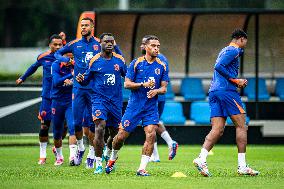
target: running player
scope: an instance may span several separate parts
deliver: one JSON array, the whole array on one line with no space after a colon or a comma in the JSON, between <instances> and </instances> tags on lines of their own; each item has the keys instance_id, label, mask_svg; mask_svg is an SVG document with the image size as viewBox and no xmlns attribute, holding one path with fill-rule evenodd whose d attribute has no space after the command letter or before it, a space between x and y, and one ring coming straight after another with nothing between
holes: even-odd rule
<instances>
[{"instance_id":1,"label":"running player","mask_svg":"<svg viewBox=\"0 0 284 189\"><path fill-rule=\"evenodd\" d=\"M169 150L169 154L168 159L170 160L174 159L174 158L176 155L178 147L178 143L172 139L168 132L167 131L162 121L160 121L158 125L158 128L156 132L165 140L168 146ZM158 98L158 105L159 117L160 119L163 112L166 98L165 99L165 95L159 95ZM155 143L154 142L154 147L153 152L151 156L150 161L156 162L160 162L160 160L157 145L157 139ZM143 37L142 40L141 47L140 45L142 55L146 55L145 44L148 37L151 37L151 35L147 35ZM163 54L159 53L157 57L168 66L168 61L166 57Z\"/></svg>"},{"instance_id":2,"label":"running player","mask_svg":"<svg viewBox=\"0 0 284 189\"><path fill-rule=\"evenodd\" d=\"M64 158L62 152L62 139L64 120L66 120L69 132L69 150L70 148L69 164L74 167L74 160L76 153L76 140L73 122L72 107L72 88L73 84L72 77L73 66L70 62L67 63L56 61L52 65L52 86L51 90L52 106L52 112L53 134L54 141L56 160L54 165L58 166L63 164ZM71 54L66 55L71 58L74 56L70 53Z\"/></svg>"},{"instance_id":3,"label":"running player","mask_svg":"<svg viewBox=\"0 0 284 189\"><path fill-rule=\"evenodd\" d=\"M168 75L168 66L157 57L159 53L160 45L159 39L155 36L150 36L145 42L146 55L132 61L127 71L124 85L126 89L131 89L131 93L126 110L121 122L120 129L113 141L113 147L110 159L106 167L106 173L110 173L113 169L118 156L117 155L127 137L137 126L142 119L142 126L144 129L146 137L142 153L140 166L137 171L137 176L149 176L148 172L145 170L153 151L156 134L156 130L158 126L159 120L158 107L157 102L159 94L166 94L167 86L169 80Z\"/></svg>"},{"instance_id":4,"label":"running player","mask_svg":"<svg viewBox=\"0 0 284 189\"><path fill-rule=\"evenodd\" d=\"M73 60L67 57L63 57L63 54L71 52L74 56L75 63L74 68L74 76L85 73L88 69L90 60L97 54L101 51L99 39L92 36L92 32L94 28L94 24L92 19L87 17L81 20L81 30L82 38L74 40L70 42L56 53L55 56L60 62L68 62ZM80 165L82 161L83 156L85 149L83 142L83 133L82 129L84 113L85 109L88 115L85 117L90 117L92 111L91 104L92 82L85 86L81 86L74 78L73 95L72 107L73 113L75 133L77 139L78 149L77 154L75 160L75 165ZM116 52L120 53L119 47L115 46Z\"/></svg>"},{"instance_id":5,"label":"running player","mask_svg":"<svg viewBox=\"0 0 284 189\"><path fill-rule=\"evenodd\" d=\"M209 152L213 147L214 145L223 134L225 126L226 118L229 116L232 120L236 129L236 141L238 149L238 174L243 175L249 175L254 176L260 173L247 166L245 158L247 141L247 127L245 124L245 113L239 93L237 92L237 88L245 88L247 84L247 79L237 79L239 68L239 57L243 55L243 49L247 43L247 35L242 29L236 29L232 34L232 39L230 45L222 49L218 56L214 69L214 73L209 92L209 101L211 112L211 122L212 128L209 134L206 137L201 152L197 158L192 161L200 173L205 176L211 176L206 161Z\"/></svg>"},{"instance_id":6,"label":"running player","mask_svg":"<svg viewBox=\"0 0 284 189\"><path fill-rule=\"evenodd\" d=\"M126 71L126 67L124 58L120 55L113 52L114 44L114 37L110 34L104 34L100 37L101 43L101 48L102 52L93 57L90 62L90 68L86 74L80 74L76 77L77 81L83 85L85 85L91 80L93 80L92 111L93 118L95 125L95 140L94 138L95 153L96 169L93 174L101 174L103 171L102 163L102 159L103 149L105 144L104 139L105 127L108 126L111 131L110 135L112 138L116 135L119 124L121 120L122 114L122 88L121 77L125 77ZM112 141L110 141L110 147Z\"/></svg>"},{"instance_id":7,"label":"running player","mask_svg":"<svg viewBox=\"0 0 284 189\"><path fill-rule=\"evenodd\" d=\"M41 122L41 126L39 134L40 152L40 157L38 163L39 164L41 165L46 163L46 150L48 139L48 131L50 126L51 120L51 102L50 93L52 82L51 71L51 67L52 63L57 59L54 57L54 53L62 47L62 40L60 36L58 35L52 35L49 40L49 50L41 54L37 57L37 61L29 67L23 76L16 80L16 84L19 85L21 84L30 76L41 66L43 67L42 91L41 95L42 99L38 117L39 118Z\"/></svg>"}]
</instances>

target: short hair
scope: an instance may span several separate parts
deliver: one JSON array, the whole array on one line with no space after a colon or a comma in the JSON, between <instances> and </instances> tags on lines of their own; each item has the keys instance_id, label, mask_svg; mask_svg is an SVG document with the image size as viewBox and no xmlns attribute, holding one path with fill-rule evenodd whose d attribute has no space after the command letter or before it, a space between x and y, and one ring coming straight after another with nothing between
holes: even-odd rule
<instances>
[{"instance_id":1,"label":"short hair","mask_svg":"<svg viewBox=\"0 0 284 189\"><path fill-rule=\"evenodd\" d=\"M102 33L99 38L100 38L101 41L105 36L110 36L114 37L112 33Z\"/></svg>"},{"instance_id":2,"label":"short hair","mask_svg":"<svg viewBox=\"0 0 284 189\"><path fill-rule=\"evenodd\" d=\"M49 44L53 42L51 41L54 39L61 39L62 40L61 36L60 36L57 34L53 34L49 39Z\"/></svg>"},{"instance_id":3,"label":"short hair","mask_svg":"<svg viewBox=\"0 0 284 189\"><path fill-rule=\"evenodd\" d=\"M145 43L145 44L149 43L150 40L158 40L159 42L159 38L157 36L153 35L147 35L143 37L142 40L142 42L144 38L146 38Z\"/></svg>"},{"instance_id":4,"label":"short hair","mask_svg":"<svg viewBox=\"0 0 284 189\"><path fill-rule=\"evenodd\" d=\"M231 38L234 39L238 39L242 37L246 38L247 40L247 34L241 29L235 29L232 33Z\"/></svg>"},{"instance_id":5,"label":"short hair","mask_svg":"<svg viewBox=\"0 0 284 189\"><path fill-rule=\"evenodd\" d=\"M93 25L94 23L93 19L92 19L88 17L85 17L81 19L81 21L84 20L89 20Z\"/></svg>"}]
</instances>

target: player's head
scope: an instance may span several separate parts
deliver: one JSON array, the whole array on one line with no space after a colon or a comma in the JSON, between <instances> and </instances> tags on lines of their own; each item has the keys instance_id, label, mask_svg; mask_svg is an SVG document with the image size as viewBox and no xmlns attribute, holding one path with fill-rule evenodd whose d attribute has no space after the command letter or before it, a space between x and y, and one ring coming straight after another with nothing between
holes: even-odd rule
<instances>
[{"instance_id":1,"label":"player's head","mask_svg":"<svg viewBox=\"0 0 284 189\"><path fill-rule=\"evenodd\" d=\"M49 40L49 45L50 49L52 52L56 52L58 50L63 46L63 42L61 37L57 34L55 34L51 36Z\"/></svg>"},{"instance_id":2,"label":"player's head","mask_svg":"<svg viewBox=\"0 0 284 189\"><path fill-rule=\"evenodd\" d=\"M159 53L160 49L160 43L158 37L153 35L148 36L145 40L145 44L144 46L145 48L146 54L151 56L153 57L157 57Z\"/></svg>"},{"instance_id":3,"label":"player's head","mask_svg":"<svg viewBox=\"0 0 284 189\"><path fill-rule=\"evenodd\" d=\"M92 30L93 32L94 26L93 19L89 18L90 17L86 17L82 19L80 23L81 32L82 36L87 37L92 35Z\"/></svg>"},{"instance_id":4,"label":"player's head","mask_svg":"<svg viewBox=\"0 0 284 189\"><path fill-rule=\"evenodd\" d=\"M103 33L102 35L101 33L100 40L101 48L103 52L111 53L113 51L114 47L114 36L110 33Z\"/></svg>"},{"instance_id":5,"label":"player's head","mask_svg":"<svg viewBox=\"0 0 284 189\"><path fill-rule=\"evenodd\" d=\"M233 42L237 43L238 44L240 48L244 48L246 46L247 42L247 34L241 29L235 29L232 33L231 37Z\"/></svg>"},{"instance_id":6,"label":"player's head","mask_svg":"<svg viewBox=\"0 0 284 189\"><path fill-rule=\"evenodd\" d=\"M141 52L144 56L146 53L145 47L146 41L150 36L151 38L151 35L150 35L145 35L142 39L140 47L141 48Z\"/></svg>"}]
</instances>

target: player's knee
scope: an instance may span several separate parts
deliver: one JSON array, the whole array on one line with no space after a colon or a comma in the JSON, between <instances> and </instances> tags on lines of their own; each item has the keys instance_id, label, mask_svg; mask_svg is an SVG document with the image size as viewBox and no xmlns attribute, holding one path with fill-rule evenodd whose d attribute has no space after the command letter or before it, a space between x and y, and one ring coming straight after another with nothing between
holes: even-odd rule
<instances>
[{"instance_id":1,"label":"player's knee","mask_svg":"<svg viewBox=\"0 0 284 189\"><path fill-rule=\"evenodd\" d=\"M75 132L81 132L82 130L82 126L78 124L75 124L74 126Z\"/></svg>"},{"instance_id":2,"label":"player's knee","mask_svg":"<svg viewBox=\"0 0 284 189\"><path fill-rule=\"evenodd\" d=\"M50 121L43 121L41 124L41 128L39 134L40 137L48 137L48 133L50 125Z\"/></svg>"},{"instance_id":3,"label":"player's knee","mask_svg":"<svg viewBox=\"0 0 284 189\"><path fill-rule=\"evenodd\" d=\"M53 133L53 138L56 140L60 140L62 138L62 134L61 131L57 130L54 130Z\"/></svg>"}]
</instances>

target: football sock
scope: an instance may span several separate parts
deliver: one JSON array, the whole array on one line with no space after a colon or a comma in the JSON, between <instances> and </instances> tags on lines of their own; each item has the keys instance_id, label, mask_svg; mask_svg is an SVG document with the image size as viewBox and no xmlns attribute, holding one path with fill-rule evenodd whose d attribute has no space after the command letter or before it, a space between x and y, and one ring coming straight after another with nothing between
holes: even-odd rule
<instances>
[{"instance_id":1,"label":"football sock","mask_svg":"<svg viewBox=\"0 0 284 189\"><path fill-rule=\"evenodd\" d=\"M96 169L98 166L102 166L102 158L100 157L95 157L96 163Z\"/></svg>"},{"instance_id":2,"label":"football sock","mask_svg":"<svg viewBox=\"0 0 284 189\"><path fill-rule=\"evenodd\" d=\"M200 161L206 162L207 157L208 155L208 151L204 148L202 148L200 153L199 158L202 160Z\"/></svg>"},{"instance_id":3,"label":"football sock","mask_svg":"<svg viewBox=\"0 0 284 189\"><path fill-rule=\"evenodd\" d=\"M71 145L69 145L70 155L71 158L74 158L76 156L76 152L77 148L76 149L77 145L73 144Z\"/></svg>"},{"instance_id":4,"label":"football sock","mask_svg":"<svg viewBox=\"0 0 284 189\"><path fill-rule=\"evenodd\" d=\"M79 140L77 140L78 148L79 151L84 151L85 149L83 142L83 139Z\"/></svg>"},{"instance_id":5,"label":"football sock","mask_svg":"<svg viewBox=\"0 0 284 189\"><path fill-rule=\"evenodd\" d=\"M63 158L62 149L62 147L58 148L54 148L56 149L57 157L56 156L57 160L59 158Z\"/></svg>"},{"instance_id":6,"label":"football sock","mask_svg":"<svg viewBox=\"0 0 284 189\"><path fill-rule=\"evenodd\" d=\"M89 150L87 158L89 158L94 159L95 155L94 154L94 148L91 144L89 147Z\"/></svg>"},{"instance_id":7,"label":"football sock","mask_svg":"<svg viewBox=\"0 0 284 189\"><path fill-rule=\"evenodd\" d=\"M150 157L146 155L142 155L141 157L141 161L138 171L141 170L145 170L148 163L150 159Z\"/></svg>"},{"instance_id":8,"label":"football sock","mask_svg":"<svg viewBox=\"0 0 284 189\"><path fill-rule=\"evenodd\" d=\"M118 151L120 150L116 150L112 149L111 156L110 155L110 160L115 161L116 160L118 156Z\"/></svg>"},{"instance_id":9,"label":"football sock","mask_svg":"<svg viewBox=\"0 0 284 189\"><path fill-rule=\"evenodd\" d=\"M168 147L171 147L173 142L173 140L172 139L167 131L164 131L161 135L161 137L165 140L168 145Z\"/></svg>"},{"instance_id":10,"label":"football sock","mask_svg":"<svg viewBox=\"0 0 284 189\"><path fill-rule=\"evenodd\" d=\"M153 160L159 160L160 159L159 156L157 144L157 142L155 142L154 145L153 152L151 158L153 155Z\"/></svg>"},{"instance_id":11,"label":"football sock","mask_svg":"<svg viewBox=\"0 0 284 189\"><path fill-rule=\"evenodd\" d=\"M39 142L40 146L40 158L46 158L46 152L47 142Z\"/></svg>"},{"instance_id":12,"label":"football sock","mask_svg":"<svg viewBox=\"0 0 284 189\"><path fill-rule=\"evenodd\" d=\"M246 162L245 157L246 153L238 153L238 166L241 168L246 167Z\"/></svg>"}]
</instances>

